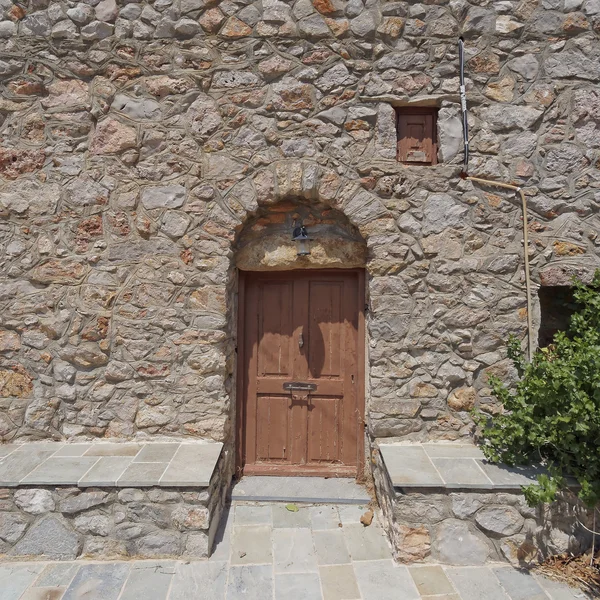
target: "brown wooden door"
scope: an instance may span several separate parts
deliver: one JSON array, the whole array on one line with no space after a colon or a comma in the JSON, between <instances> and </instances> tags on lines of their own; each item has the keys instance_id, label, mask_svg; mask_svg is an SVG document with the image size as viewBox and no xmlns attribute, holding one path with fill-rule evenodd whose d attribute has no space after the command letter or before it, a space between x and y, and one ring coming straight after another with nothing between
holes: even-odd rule
<instances>
[{"instance_id":1,"label":"brown wooden door","mask_svg":"<svg viewBox=\"0 0 600 600\"><path fill-rule=\"evenodd\" d=\"M243 275L240 314L240 324L244 338L239 359L242 402L240 408L240 466L246 474L356 475L363 455L363 387L359 331L362 327L360 284L362 274L356 271L299 271L282 273L247 273Z\"/></svg>"}]
</instances>

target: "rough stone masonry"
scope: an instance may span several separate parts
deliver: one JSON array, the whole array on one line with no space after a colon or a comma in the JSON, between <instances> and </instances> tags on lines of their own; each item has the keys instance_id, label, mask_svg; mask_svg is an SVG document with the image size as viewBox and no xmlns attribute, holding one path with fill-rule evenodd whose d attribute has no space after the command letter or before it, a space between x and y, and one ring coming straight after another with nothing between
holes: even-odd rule
<instances>
[{"instance_id":1,"label":"rough stone masonry","mask_svg":"<svg viewBox=\"0 0 600 600\"><path fill-rule=\"evenodd\" d=\"M475 405L492 414L497 410L486 381L490 373L512 378L504 347L509 333L526 334L521 211L514 194L461 179L462 137L458 91L458 36L465 37L472 144L471 175L522 185L528 200L531 261L535 286L569 285L573 273L587 279L600 263L600 132L600 0L426 0L419 2L375 0L85 0L0 0L0 245L0 439L198 436L234 444L236 260L246 268L290 268L282 232L294 214L310 215L323 234L307 266L366 266L368 277L367 423L370 438L465 439L474 427L467 411ZM394 107L415 104L438 106L439 165L409 166L397 162ZM279 235L283 260L263 261L253 244L272 244Z\"/></svg>"}]
</instances>

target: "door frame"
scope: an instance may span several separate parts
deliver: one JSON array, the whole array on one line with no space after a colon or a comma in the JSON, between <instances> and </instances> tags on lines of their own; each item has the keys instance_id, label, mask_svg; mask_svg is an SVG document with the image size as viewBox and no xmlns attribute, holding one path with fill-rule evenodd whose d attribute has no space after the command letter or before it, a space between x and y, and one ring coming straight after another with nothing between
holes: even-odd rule
<instances>
[{"instance_id":1,"label":"door frame","mask_svg":"<svg viewBox=\"0 0 600 600\"><path fill-rule=\"evenodd\" d=\"M360 418L357 434L358 435L356 477L359 481L364 479L366 445L365 432L366 417L365 410L366 381L365 376L366 368L366 336L365 315L366 283L365 268L353 268L351 269L303 269L276 271L280 273L293 273L297 271L325 274L335 274L341 271L357 274L358 292L357 369L358 384L357 391L357 402ZM261 271L243 271L238 269L237 335L236 344L236 376L235 453L235 477L240 479L243 474L244 459L246 410L244 377L245 357L245 301L247 281L252 275L266 273ZM295 473L291 471L288 476L311 476L310 472L300 473ZM336 473L328 473L326 477L336 477ZM283 472L273 474L283 476ZM313 476L321 476L316 471ZM339 477L348 477L340 473Z\"/></svg>"}]
</instances>

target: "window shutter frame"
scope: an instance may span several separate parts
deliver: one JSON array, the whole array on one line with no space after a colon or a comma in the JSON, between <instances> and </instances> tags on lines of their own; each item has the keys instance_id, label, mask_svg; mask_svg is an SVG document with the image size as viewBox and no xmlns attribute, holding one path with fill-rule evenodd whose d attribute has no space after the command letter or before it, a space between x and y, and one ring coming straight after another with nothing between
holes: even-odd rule
<instances>
[{"instance_id":1,"label":"window shutter frame","mask_svg":"<svg viewBox=\"0 0 600 600\"><path fill-rule=\"evenodd\" d=\"M396 107L396 114L397 146L397 160L407 165L434 165L438 164L437 155L438 148L437 139L437 115L438 109L434 107ZM416 139L410 137L410 126L418 124L420 119L423 131L422 142L416 146L412 140ZM409 160L409 153L412 151L419 151L419 147L424 154L424 160Z\"/></svg>"}]
</instances>

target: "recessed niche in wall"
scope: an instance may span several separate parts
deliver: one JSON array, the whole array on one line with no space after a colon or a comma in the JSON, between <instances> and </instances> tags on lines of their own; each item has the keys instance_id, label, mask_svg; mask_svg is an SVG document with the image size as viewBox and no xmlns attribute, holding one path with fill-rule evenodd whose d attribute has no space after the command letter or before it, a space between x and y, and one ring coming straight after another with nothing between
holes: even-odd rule
<instances>
[{"instance_id":1,"label":"recessed niche in wall","mask_svg":"<svg viewBox=\"0 0 600 600\"><path fill-rule=\"evenodd\" d=\"M540 288L538 293L540 304L540 310L541 318L538 336L538 343L540 348L547 347L552 343L554 335L559 331L567 331L569 327L570 317L578 308L573 296L573 288L568 286L547 286Z\"/></svg>"},{"instance_id":2,"label":"recessed niche in wall","mask_svg":"<svg viewBox=\"0 0 600 600\"><path fill-rule=\"evenodd\" d=\"M437 117L438 109L434 107L396 107L398 141L397 146L397 157L400 162L415 165L437 165Z\"/></svg>"}]
</instances>

